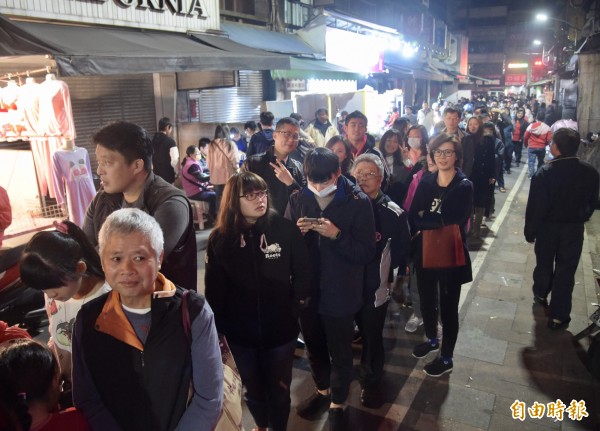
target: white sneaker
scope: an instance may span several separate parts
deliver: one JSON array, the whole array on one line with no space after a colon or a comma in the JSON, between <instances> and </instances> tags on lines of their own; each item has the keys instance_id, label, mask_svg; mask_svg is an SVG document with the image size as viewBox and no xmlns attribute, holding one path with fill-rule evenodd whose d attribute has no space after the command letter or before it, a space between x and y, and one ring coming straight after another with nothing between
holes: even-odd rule
<instances>
[{"instance_id":1,"label":"white sneaker","mask_svg":"<svg viewBox=\"0 0 600 431\"><path fill-rule=\"evenodd\" d=\"M405 331L411 333L415 332L419 326L423 325L423 319L418 317L413 313L407 322L405 326Z\"/></svg>"}]
</instances>

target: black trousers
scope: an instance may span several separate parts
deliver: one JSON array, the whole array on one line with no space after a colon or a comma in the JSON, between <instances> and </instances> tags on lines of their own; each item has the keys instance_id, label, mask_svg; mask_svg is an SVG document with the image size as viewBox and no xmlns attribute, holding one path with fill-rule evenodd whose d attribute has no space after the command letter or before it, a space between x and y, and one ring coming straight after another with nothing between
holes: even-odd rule
<instances>
[{"instance_id":1,"label":"black trousers","mask_svg":"<svg viewBox=\"0 0 600 431\"><path fill-rule=\"evenodd\" d=\"M318 390L331 389L331 401L336 404L342 404L346 402L349 392L349 388L353 374L353 363L352 340L354 332L354 315L340 316L331 316L319 314L317 308L317 304L312 304L302 310L300 316L300 322L302 333L307 349L312 375Z\"/></svg>"},{"instance_id":2,"label":"black trousers","mask_svg":"<svg viewBox=\"0 0 600 431\"><path fill-rule=\"evenodd\" d=\"M458 307L461 289L461 284L457 282L449 275L448 271L425 269L417 267L417 281L420 297L421 295L421 311L424 323L425 333L428 339L433 339L437 338L437 327L438 315L440 316L443 328L443 339L441 347L441 356L452 358L458 334L459 324Z\"/></svg>"},{"instance_id":3,"label":"black trousers","mask_svg":"<svg viewBox=\"0 0 600 431\"><path fill-rule=\"evenodd\" d=\"M512 141L508 141L505 146L504 159L504 169L505 171L509 171L511 167L514 148Z\"/></svg>"},{"instance_id":4,"label":"black trousers","mask_svg":"<svg viewBox=\"0 0 600 431\"><path fill-rule=\"evenodd\" d=\"M523 143L520 141L512 141L512 142L514 149L515 161L518 166L521 162L522 151Z\"/></svg>"},{"instance_id":5,"label":"black trousers","mask_svg":"<svg viewBox=\"0 0 600 431\"><path fill-rule=\"evenodd\" d=\"M362 388L375 388L379 383L383 374L384 361L383 330L388 306L388 302L375 308L373 301L369 301L362 308L356 316L356 320L362 336L362 343L361 364L359 370L359 379Z\"/></svg>"},{"instance_id":6,"label":"black trousers","mask_svg":"<svg viewBox=\"0 0 600 431\"><path fill-rule=\"evenodd\" d=\"M551 293L550 310L550 317L562 321L569 320L572 306L572 295L574 284L575 273L581 256L584 237L584 224L544 223L540 229L535 241L536 266L533 273L533 291L534 295L545 298Z\"/></svg>"}]
</instances>

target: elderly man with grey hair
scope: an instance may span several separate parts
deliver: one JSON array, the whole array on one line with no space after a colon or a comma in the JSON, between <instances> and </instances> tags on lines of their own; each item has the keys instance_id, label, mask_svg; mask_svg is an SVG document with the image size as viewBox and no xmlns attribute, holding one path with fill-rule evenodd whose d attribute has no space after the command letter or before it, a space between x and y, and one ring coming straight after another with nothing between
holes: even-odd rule
<instances>
[{"instance_id":1,"label":"elderly man with grey hair","mask_svg":"<svg viewBox=\"0 0 600 431\"><path fill-rule=\"evenodd\" d=\"M386 195L381 190L384 174L384 167L380 157L373 154L362 154L354 160L353 175L362 191L370 198L373 208L376 230L376 254L366 267L364 274L364 304L355 318L361 332L363 341L359 379L362 388L360 400L365 407L378 408L382 402L377 389L382 376L384 362L383 331L395 268L403 271L406 266L410 249L410 235L407 214Z\"/></svg>"},{"instance_id":2,"label":"elderly man with grey hair","mask_svg":"<svg viewBox=\"0 0 600 431\"><path fill-rule=\"evenodd\" d=\"M186 301L192 333L187 335L183 324L183 290L164 277L159 271L164 254L164 242L162 230L154 218L139 209L129 208L115 211L108 216L99 233L99 250L106 281L114 290L83 305L76 319L73 343L73 389L75 405L81 410L94 430L173 430L212 429L220 416L223 398L223 368L213 312L202 296L190 291Z\"/></svg>"}]
</instances>

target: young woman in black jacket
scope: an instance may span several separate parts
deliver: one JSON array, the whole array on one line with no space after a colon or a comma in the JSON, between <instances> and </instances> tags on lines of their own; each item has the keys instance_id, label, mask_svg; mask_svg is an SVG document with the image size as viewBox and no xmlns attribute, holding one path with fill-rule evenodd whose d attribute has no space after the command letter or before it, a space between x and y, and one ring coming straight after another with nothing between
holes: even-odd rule
<instances>
[{"instance_id":1,"label":"young woman in black jacket","mask_svg":"<svg viewBox=\"0 0 600 431\"><path fill-rule=\"evenodd\" d=\"M214 312L217 330L226 336L246 389L245 400L259 430L286 431L290 408L290 389L294 351L299 330L298 311L306 300L310 277L308 250L297 226L270 209L269 198L266 182L258 175L246 171L233 175L226 183L217 222L209 238L206 257L205 296Z\"/></svg>"},{"instance_id":2,"label":"young woman in black jacket","mask_svg":"<svg viewBox=\"0 0 600 431\"><path fill-rule=\"evenodd\" d=\"M465 227L470 216L473 196L473 185L456 166L460 165L462 153L461 143L453 136L442 133L430 142L429 148L431 156L438 168L438 172L423 177L417 189L409 214L409 220L416 243L414 260L417 276L417 282L421 300L421 308L427 341L413 348L413 357L424 358L430 353L440 351L440 342L437 336L437 326L438 314L442 316L443 340L440 357L425 366L423 371L428 375L436 377L452 371L453 365L452 359L458 333L458 309L461 285L472 280L471 265L467 248ZM466 265L443 269L423 268L422 249L423 231L453 224L459 225Z\"/></svg>"}]
</instances>

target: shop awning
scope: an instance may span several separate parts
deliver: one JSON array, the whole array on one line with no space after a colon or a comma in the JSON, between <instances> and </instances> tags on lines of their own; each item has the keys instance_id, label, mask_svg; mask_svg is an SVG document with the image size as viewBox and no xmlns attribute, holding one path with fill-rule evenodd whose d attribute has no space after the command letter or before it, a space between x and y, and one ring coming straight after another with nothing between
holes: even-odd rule
<instances>
[{"instance_id":1,"label":"shop awning","mask_svg":"<svg viewBox=\"0 0 600 431\"><path fill-rule=\"evenodd\" d=\"M189 33L192 39L209 46L229 53L240 54L247 56L251 56L260 62L261 67L249 68L245 68L252 70L287 69L290 67L290 56L278 54L259 49L253 48L236 42L227 37L194 32Z\"/></svg>"},{"instance_id":2,"label":"shop awning","mask_svg":"<svg viewBox=\"0 0 600 431\"><path fill-rule=\"evenodd\" d=\"M279 53L295 55L314 56L315 54L314 49L300 38L299 35L271 31L251 26L221 21L221 30L227 33L232 40L238 43L254 48Z\"/></svg>"},{"instance_id":3,"label":"shop awning","mask_svg":"<svg viewBox=\"0 0 600 431\"><path fill-rule=\"evenodd\" d=\"M527 87L531 87L536 86L545 85L552 82L554 80L551 78L547 78L549 79L545 79L534 82L527 84Z\"/></svg>"},{"instance_id":4,"label":"shop awning","mask_svg":"<svg viewBox=\"0 0 600 431\"><path fill-rule=\"evenodd\" d=\"M359 80L362 76L361 74L347 69L343 67L329 63L323 60L316 60L291 57L290 70L275 69L270 72L273 79L322 79L345 80Z\"/></svg>"},{"instance_id":5,"label":"shop awning","mask_svg":"<svg viewBox=\"0 0 600 431\"><path fill-rule=\"evenodd\" d=\"M207 70L264 70L272 67L289 68L287 59L264 58L255 54L249 54L218 49L196 41L184 34L155 31L145 31L117 28L11 21L0 16L0 32L14 36L7 41L1 39L0 52L5 55L28 54L49 54L53 56L62 76L125 74L163 72L177 72ZM16 47L7 46L15 40Z\"/></svg>"}]
</instances>

